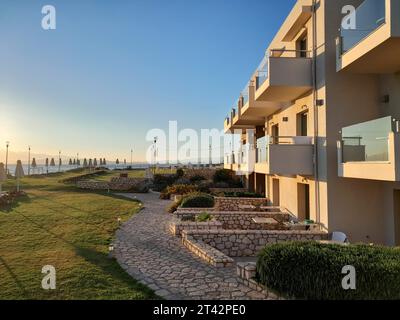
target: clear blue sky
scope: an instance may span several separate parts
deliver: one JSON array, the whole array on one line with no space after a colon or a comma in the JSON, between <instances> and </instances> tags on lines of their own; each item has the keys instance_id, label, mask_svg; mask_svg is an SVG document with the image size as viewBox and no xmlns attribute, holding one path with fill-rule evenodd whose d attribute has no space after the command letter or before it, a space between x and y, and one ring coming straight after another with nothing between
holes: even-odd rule
<instances>
[{"instance_id":1,"label":"clear blue sky","mask_svg":"<svg viewBox=\"0 0 400 320\"><path fill-rule=\"evenodd\" d=\"M152 128L166 128L169 120L177 120L180 128L222 128L224 118L260 61L267 46L294 4L296 0L134 0L130 1L78 0L1 0L0 5L0 37L2 45L0 52L0 120L0 150L4 150L4 141L10 140L14 151L24 150L29 143L36 152L54 154L61 148L66 155L79 152L88 156L129 157L130 149L134 145L136 160L141 159L148 144L145 140L146 132ZM57 30L45 31L41 28L41 7L47 4L55 5L57 12ZM4 161L1 151L0 162Z\"/></svg>"}]
</instances>

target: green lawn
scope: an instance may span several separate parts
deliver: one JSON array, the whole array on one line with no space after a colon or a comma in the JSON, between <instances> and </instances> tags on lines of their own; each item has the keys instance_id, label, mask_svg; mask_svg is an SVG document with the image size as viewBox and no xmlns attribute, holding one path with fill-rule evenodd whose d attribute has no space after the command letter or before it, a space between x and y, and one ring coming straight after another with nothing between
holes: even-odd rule
<instances>
[{"instance_id":1,"label":"green lawn","mask_svg":"<svg viewBox=\"0 0 400 320\"><path fill-rule=\"evenodd\" d=\"M123 221L140 210L140 204L134 201L118 198L111 195L78 191L72 186L67 186L58 182L60 179L75 175L78 173L63 173L49 177L22 179L22 188L29 195L11 208L0 210L0 299L142 299L157 298L152 291L133 280L118 264L115 260L108 257L108 246L118 226L117 218L121 217ZM41 272L42 267L49 264L56 268L57 290L45 290L40 287L43 276ZM15 185L15 181L11 180L3 187L6 191Z\"/></svg>"}]
</instances>

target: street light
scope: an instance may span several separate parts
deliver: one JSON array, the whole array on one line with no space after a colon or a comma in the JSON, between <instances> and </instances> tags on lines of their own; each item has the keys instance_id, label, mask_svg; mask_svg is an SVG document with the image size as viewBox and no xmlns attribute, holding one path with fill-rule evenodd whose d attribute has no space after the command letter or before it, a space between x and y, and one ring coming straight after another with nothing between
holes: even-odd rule
<instances>
[{"instance_id":1,"label":"street light","mask_svg":"<svg viewBox=\"0 0 400 320\"><path fill-rule=\"evenodd\" d=\"M154 144L153 145L154 151L153 149L154 153L154 174L156 173L157 157L157 146L156 146L158 138L159 137L155 136L153 142Z\"/></svg>"},{"instance_id":2,"label":"street light","mask_svg":"<svg viewBox=\"0 0 400 320\"><path fill-rule=\"evenodd\" d=\"M6 141L6 162L5 166L6 176L8 173L8 151L10 142L8 141Z\"/></svg>"},{"instance_id":3,"label":"street light","mask_svg":"<svg viewBox=\"0 0 400 320\"><path fill-rule=\"evenodd\" d=\"M30 156L31 146L28 146L28 177L30 174Z\"/></svg>"}]
</instances>

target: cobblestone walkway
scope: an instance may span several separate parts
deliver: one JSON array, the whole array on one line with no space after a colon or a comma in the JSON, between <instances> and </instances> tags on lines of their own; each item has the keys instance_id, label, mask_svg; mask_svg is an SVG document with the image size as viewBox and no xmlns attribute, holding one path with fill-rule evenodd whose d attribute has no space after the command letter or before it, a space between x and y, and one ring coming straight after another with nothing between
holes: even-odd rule
<instances>
[{"instance_id":1,"label":"cobblestone walkway","mask_svg":"<svg viewBox=\"0 0 400 320\"><path fill-rule=\"evenodd\" d=\"M265 299L265 294L252 290L238 282L235 267L227 268L216 268L207 264L187 250L181 243L180 239L168 234L167 225L171 215L165 212L167 201L159 199L157 194L149 193L147 194L135 194L123 195L143 201L144 209L123 224L117 232L115 242L115 255L119 263L131 276L154 290L158 296L168 299Z\"/></svg>"}]
</instances>

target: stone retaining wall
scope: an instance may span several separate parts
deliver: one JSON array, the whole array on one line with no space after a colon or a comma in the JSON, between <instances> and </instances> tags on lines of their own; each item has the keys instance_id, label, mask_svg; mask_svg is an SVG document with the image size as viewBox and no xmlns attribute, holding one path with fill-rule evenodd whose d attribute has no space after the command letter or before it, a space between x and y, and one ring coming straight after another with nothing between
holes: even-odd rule
<instances>
[{"instance_id":1,"label":"stone retaining wall","mask_svg":"<svg viewBox=\"0 0 400 320\"><path fill-rule=\"evenodd\" d=\"M245 188L210 188L210 192L215 193L220 193L229 192L227 193L234 192L246 192L249 190Z\"/></svg>"},{"instance_id":2,"label":"stone retaining wall","mask_svg":"<svg viewBox=\"0 0 400 320\"><path fill-rule=\"evenodd\" d=\"M175 236L181 236L182 231L185 230L191 231L202 230L222 230L222 223L221 223L217 221L201 222L193 222L181 221L177 219L170 222L168 227L169 227L170 234L171 233Z\"/></svg>"},{"instance_id":3,"label":"stone retaining wall","mask_svg":"<svg viewBox=\"0 0 400 320\"><path fill-rule=\"evenodd\" d=\"M104 181L98 181L82 180L76 182L76 186L81 189L96 190L104 190L123 191L127 191L139 186L141 184L146 183L146 179L140 178L131 178L113 177L110 182Z\"/></svg>"},{"instance_id":4,"label":"stone retaining wall","mask_svg":"<svg viewBox=\"0 0 400 320\"><path fill-rule=\"evenodd\" d=\"M275 293L274 292L258 283L254 280L256 273L256 262L240 262L236 264L237 275L241 283L247 286L251 289L260 292L264 293L268 299L281 300L285 300L282 296Z\"/></svg>"},{"instance_id":5,"label":"stone retaining wall","mask_svg":"<svg viewBox=\"0 0 400 320\"><path fill-rule=\"evenodd\" d=\"M186 208L178 207L175 213L178 217L180 217L184 215L190 214L194 215L199 214L203 212L207 212L212 213L214 212L214 208Z\"/></svg>"},{"instance_id":6,"label":"stone retaining wall","mask_svg":"<svg viewBox=\"0 0 400 320\"><path fill-rule=\"evenodd\" d=\"M227 256L218 250L208 245L202 241L195 239L189 235L185 236L187 237L182 238L182 244L186 247L192 252L210 264L216 267L228 267L233 265L234 261L233 259Z\"/></svg>"},{"instance_id":7,"label":"stone retaining wall","mask_svg":"<svg viewBox=\"0 0 400 320\"><path fill-rule=\"evenodd\" d=\"M288 231L262 230L219 230L197 231L189 231L183 230L182 235L183 239L189 236L195 240L199 240L212 247L220 251L230 257L256 256L260 250L262 250L264 246L270 243L289 241L325 240L328 238L328 234L323 232L299 231L290 230Z\"/></svg>"},{"instance_id":8,"label":"stone retaining wall","mask_svg":"<svg viewBox=\"0 0 400 320\"><path fill-rule=\"evenodd\" d=\"M109 183L105 181L77 181L75 186L81 189L94 190L108 190L109 188Z\"/></svg>"},{"instance_id":9,"label":"stone retaining wall","mask_svg":"<svg viewBox=\"0 0 400 320\"><path fill-rule=\"evenodd\" d=\"M232 230L286 230L289 228L282 223L289 221L290 217L289 213L277 212L246 212L240 211L236 212L216 211L211 211L203 209L201 211L193 210L188 211L184 210L176 211L175 214L177 218L182 219L193 219L199 214L205 211L209 212L213 217L217 221L221 223L223 229ZM275 224L261 224L253 222L253 218L271 218L275 219L279 223Z\"/></svg>"},{"instance_id":10,"label":"stone retaining wall","mask_svg":"<svg viewBox=\"0 0 400 320\"><path fill-rule=\"evenodd\" d=\"M267 203L267 199L265 198L250 198L228 197L216 197L214 198L215 202L215 206L214 207L216 211L241 211L240 206L243 205L250 205L259 206Z\"/></svg>"}]
</instances>

